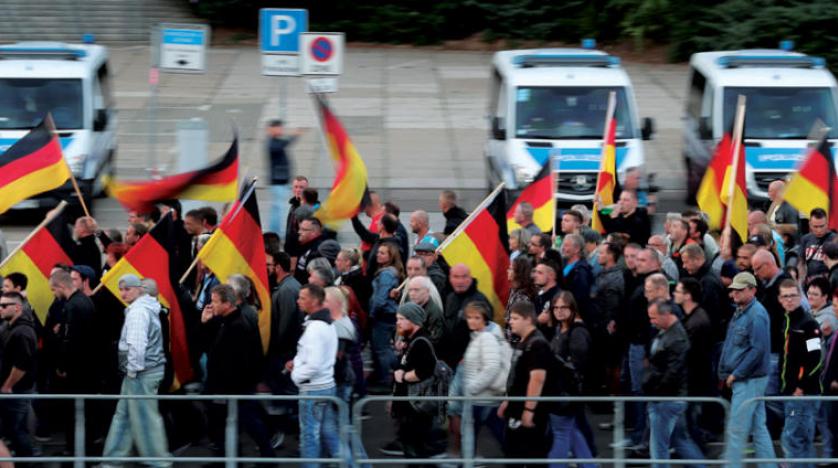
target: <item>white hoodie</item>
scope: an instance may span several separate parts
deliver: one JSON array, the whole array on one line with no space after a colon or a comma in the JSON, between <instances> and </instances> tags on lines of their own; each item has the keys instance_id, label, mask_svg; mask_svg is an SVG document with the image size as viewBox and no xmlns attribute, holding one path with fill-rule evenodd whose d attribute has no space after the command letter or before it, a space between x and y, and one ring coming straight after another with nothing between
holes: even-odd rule
<instances>
[{"instance_id":1,"label":"white hoodie","mask_svg":"<svg viewBox=\"0 0 838 468\"><path fill-rule=\"evenodd\" d=\"M338 337L335 327L331 322L328 310L324 309L306 317L304 324L304 331L298 342L297 353L293 362L294 366L291 375L292 380L300 391L311 391L328 389L335 386L334 370L338 346Z\"/></svg>"}]
</instances>

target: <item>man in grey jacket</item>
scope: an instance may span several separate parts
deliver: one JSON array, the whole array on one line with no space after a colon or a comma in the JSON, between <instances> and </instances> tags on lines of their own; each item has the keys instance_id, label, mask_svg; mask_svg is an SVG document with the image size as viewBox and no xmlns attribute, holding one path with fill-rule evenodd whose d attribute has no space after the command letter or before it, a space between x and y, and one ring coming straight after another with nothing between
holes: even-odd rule
<instances>
[{"instance_id":1,"label":"man in grey jacket","mask_svg":"<svg viewBox=\"0 0 838 468\"><path fill-rule=\"evenodd\" d=\"M125 319L118 346L120 368L124 375L121 391L121 395L156 395L164 374L165 360L162 331L159 315L161 307L157 300L146 293L140 280L135 274L125 274L118 282L121 299L130 305L125 310ZM156 400L119 400L104 447L104 457L129 457L134 444L142 457L170 457L167 446L166 433ZM171 467L171 462L151 462L150 466Z\"/></svg>"}]
</instances>

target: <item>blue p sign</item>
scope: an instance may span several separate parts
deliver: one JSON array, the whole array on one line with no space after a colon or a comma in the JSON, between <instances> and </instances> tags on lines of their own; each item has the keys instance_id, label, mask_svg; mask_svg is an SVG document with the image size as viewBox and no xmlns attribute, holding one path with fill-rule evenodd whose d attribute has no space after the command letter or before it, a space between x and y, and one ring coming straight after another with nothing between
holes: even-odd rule
<instances>
[{"instance_id":1,"label":"blue p sign","mask_svg":"<svg viewBox=\"0 0 838 468\"><path fill-rule=\"evenodd\" d=\"M260 48L262 53L280 53L293 54L299 52L299 35L307 30L308 11L304 9L266 9L260 9Z\"/></svg>"}]
</instances>

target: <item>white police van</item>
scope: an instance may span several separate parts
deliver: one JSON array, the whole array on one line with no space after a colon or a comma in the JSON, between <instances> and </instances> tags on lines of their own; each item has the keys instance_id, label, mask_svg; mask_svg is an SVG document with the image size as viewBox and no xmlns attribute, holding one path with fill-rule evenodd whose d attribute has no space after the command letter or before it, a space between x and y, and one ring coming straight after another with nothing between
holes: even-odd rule
<instances>
[{"instance_id":1,"label":"white police van","mask_svg":"<svg viewBox=\"0 0 838 468\"><path fill-rule=\"evenodd\" d=\"M784 178L794 170L805 153L814 124L820 119L830 129L828 139L838 139L838 90L835 79L826 67L824 59L790 51L792 45L784 40L780 49L703 52L691 56L688 94L683 130L683 153L688 175L688 197L694 198L715 146L725 133L731 131L738 95L745 95L747 99L744 131L747 185L750 200L766 200L768 186L772 181Z\"/></svg>"},{"instance_id":2,"label":"white police van","mask_svg":"<svg viewBox=\"0 0 838 468\"><path fill-rule=\"evenodd\" d=\"M112 173L115 167L116 135L117 120L108 65L108 53L105 47L91 43L73 44L50 42L21 42L0 46L0 152L4 151L22 137L49 112L53 117L65 157L86 198L90 198L103 190L101 176ZM78 203L69 180L63 187L19 203L13 208L48 208L62 200ZM91 37L85 37L85 42L92 42Z\"/></svg>"},{"instance_id":3,"label":"white police van","mask_svg":"<svg viewBox=\"0 0 838 468\"><path fill-rule=\"evenodd\" d=\"M495 53L493 58L489 108L490 136L485 148L488 184L491 188L503 181L508 189L519 190L525 187L553 156L553 168L558 171L556 199L567 203L592 200L600 163L604 124L609 93L616 90L616 155L618 172L622 174L626 169L643 165L644 159L641 139L649 139L653 131L652 119L644 119L643 128L639 127L632 85L618 58L593 49L593 41L586 40L581 48L567 48L503 51Z\"/></svg>"}]
</instances>

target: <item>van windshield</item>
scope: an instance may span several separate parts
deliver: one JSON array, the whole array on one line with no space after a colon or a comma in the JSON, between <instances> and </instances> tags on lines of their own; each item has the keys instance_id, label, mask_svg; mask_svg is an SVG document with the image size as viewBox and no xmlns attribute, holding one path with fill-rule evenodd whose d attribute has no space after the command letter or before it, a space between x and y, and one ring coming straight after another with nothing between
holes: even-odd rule
<instances>
[{"instance_id":1,"label":"van windshield","mask_svg":"<svg viewBox=\"0 0 838 468\"><path fill-rule=\"evenodd\" d=\"M634 138L635 135L624 88L590 87L518 87L516 91L516 137L531 139L602 139L609 92L616 91L617 138Z\"/></svg>"},{"instance_id":2,"label":"van windshield","mask_svg":"<svg viewBox=\"0 0 838 468\"><path fill-rule=\"evenodd\" d=\"M57 129L78 129L83 128L83 104L82 83L80 79L0 79L0 129L29 129L37 125L47 113L51 113Z\"/></svg>"},{"instance_id":3,"label":"van windshield","mask_svg":"<svg viewBox=\"0 0 838 468\"><path fill-rule=\"evenodd\" d=\"M836 127L836 101L831 88L810 88L790 87L780 88L758 87L751 88L739 87L724 88L724 130L732 129L738 95L746 95L745 138L758 139L807 139L814 125L819 118L830 129L829 138L838 138Z\"/></svg>"}]
</instances>

